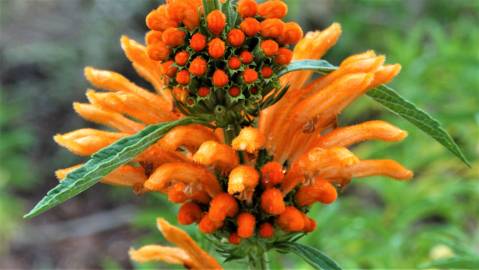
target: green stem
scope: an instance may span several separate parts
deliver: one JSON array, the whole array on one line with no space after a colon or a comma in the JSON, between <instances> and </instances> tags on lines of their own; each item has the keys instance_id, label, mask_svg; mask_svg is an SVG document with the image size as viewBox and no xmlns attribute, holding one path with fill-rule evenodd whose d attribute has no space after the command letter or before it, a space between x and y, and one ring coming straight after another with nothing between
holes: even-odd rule
<instances>
[{"instance_id":1,"label":"green stem","mask_svg":"<svg viewBox=\"0 0 479 270\"><path fill-rule=\"evenodd\" d=\"M267 252L262 250L258 250L258 253L253 255L249 257L249 269L254 270L269 270L268 256Z\"/></svg>"}]
</instances>

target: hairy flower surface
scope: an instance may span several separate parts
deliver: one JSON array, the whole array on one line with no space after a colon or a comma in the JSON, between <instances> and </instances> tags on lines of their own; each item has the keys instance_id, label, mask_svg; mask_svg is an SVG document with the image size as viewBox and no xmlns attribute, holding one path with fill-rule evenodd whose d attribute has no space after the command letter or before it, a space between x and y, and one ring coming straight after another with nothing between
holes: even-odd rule
<instances>
[{"instance_id":1,"label":"hairy flower surface","mask_svg":"<svg viewBox=\"0 0 479 270\"><path fill-rule=\"evenodd\" d=\"M128 164L122 166L103 178L104 183L129 186L138 194L157 192L166 194L171 202L182 204L178 214L179 224L197 224L200 231L211 236L214 241L231 243L230 254L248 256L248 247L262 241L270 246L291 234L312 232L316 226L314 219L306 214L315 203L329 204L335 201L340 191L354 178L382 175L401 180L411 179L412 173L394 160L362 160L348 150L349 146L366 140L399 141L406 137L406 132L385 122L377 120L339 128L335 119L349 104L369 90L394 78L400 70L400 64L385 65L385 57L369 51L344 59L336 71L316 79L312 79L312 71L296 71L279 78L277 73L293 59L320 59L337 41L341 33L339 24L333 24L324 30L307 33L304 39L302 29L295 23L281 21L288 9L285 3L275 0L257 3L253 0L241 0L232 9L240 15L234 21L219 8L207 14L200 0L170 0L150 13L145 21L151 30L146 36L146 47L124 36L121 40L121 46L137 73L153 85L153 92L136 85L118 73L87 67L84 74L94 87L105 91L87 90L88 103L74 103L74 109L84 119L109 127L115 131L82 129L54 137L55 141L76 154L84 156L90 155L124 137L141 131L146 125L180 119L187 115L210 113L215 116L210 126L194 124L176 127ZM198 247L186 234L163 220L158 220L160 229L168 240L179 248L148 246L129 252L133 260L140 261L159 260L195 269L220 268L219 264ZM260 107L275 91L287 86L289 90L275 104L267 108ZM58 178L62 180L75 166L57 171ZM297 43L294 48L287 47Z\"/></svg>"}]
</instances>

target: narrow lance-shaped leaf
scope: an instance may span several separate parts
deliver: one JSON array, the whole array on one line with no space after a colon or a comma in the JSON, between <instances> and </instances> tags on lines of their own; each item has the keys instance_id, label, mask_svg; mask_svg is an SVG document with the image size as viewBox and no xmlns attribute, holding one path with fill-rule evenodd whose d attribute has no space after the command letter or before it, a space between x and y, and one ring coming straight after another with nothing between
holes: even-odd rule
<instances>
[{"instance_id":1,"label":"narrow lance-shaped leaf","mask_svg":"<svg viewBox=\"0 0 479 270\"><path fill-rule=\"evenodd\" d=\"M332 259L322 252L312 247L300 244L296 242L283 242L279 246L275 247L281 251L285 251L292 252L299 256L316 269L321 270L341 270L342 268Z\"/></svg>"},{"instance_id":2,"label":"narrow lance-shaped leaf","mask_svg":"<svg viewBox=\"0 0 479 270\"><path fill-rule=\"evenodd\" d=\"M82 166L68 174L57 186L50 190L34 208L27 214L23 217L27 218L35 216L52 208L75 196L89 188L98 182L105 176L120 166L127 163L147 148L153 144L175 126L184 125L195 123L205 123L204 119L186 117L182 119L175 121L151 125L134 135L123 138L93 154L89 160Z\"/></svg>"},{"instance_id":3,"label":"narrow lance-shaped leaf","mask_svg":"<svg viewBox=\"0 0 479 270\"><path fill-rule=\"evenodd\" d=\"M439 122L424 111L402 97L395 91L387 85L381 85L367 92L367 95L394 113L402 117L432 137L446 148L457 157L470 167L470 164L460 148ZM330 73L338 68L324 60L300 60L298 61L294 61L279 73L280 75L284 75L290 72L302 70L312 70L324 74Z\"/></svg>"}]
</instances>

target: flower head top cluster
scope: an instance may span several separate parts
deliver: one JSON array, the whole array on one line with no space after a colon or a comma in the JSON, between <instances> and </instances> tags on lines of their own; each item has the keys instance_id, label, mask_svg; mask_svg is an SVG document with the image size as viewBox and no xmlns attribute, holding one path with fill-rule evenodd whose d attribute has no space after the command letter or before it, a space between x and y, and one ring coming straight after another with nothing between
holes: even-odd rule
<instances>
[{"instance_id":1,"label":"flower head top cluster","mask_svg":"<svg viewBox=\"0 0 479 270\"><path fill-rule=\"evenodd\" d=\"M209 125L192 124L175 127L131 162L121 166L103 178L104 183L129 186L138 194L153 192L164 193L171 202L181 204L178 214L178 223L185 225L194 224L215 243L220 244L226 254L235 258L248 257L254 262L258 250L264 252L295 234L311 232L316 228L314 218L307 213L315 203L329 204L335 201L340 190L354 178L381 175L399 179L409 179L413 174L394 160L361 160L348 149L350 145L368 140L399 141L406 137L407 133L383 121L374 121L338 128L335 119L349 104L372 88L390 81L399 73L400 64L386 65L384 57L371 51L351 56L344 60L337 70L313 80L312 71L302 70L278 78L278 72L293 59L320 59L337 41L341 33L340 25L334 24L322 31L311 32L304 37L298 24L281 22L287 11L286 3L278 0L272 0L259 4L254 0L240 0L235 7L228 1L216 8L206 7L198 0L171 0L149 13L146 23L151 30L146 36L146 47L126 37L121 38L122 47L138 73L153 85L156 94L129 81L120 74L89 67L85 69L86 78L96 87L106 92L87 90L88 103L74 103L74 109L85 119L110 127L115 131L81 129L54 137L57 142L76 154L87 156L152 124L182 119L189 114L218 114L218 108L223 108L223 114L237 114L230 119L213 117ZM199 269L220 266L210 260L202 262L196 245L191 244L191 239L178 232L169 235L174 243L182 243L182 250L157 246L149 246L132 252L134 260L161 260ZM259 109L272 90L286 87L291 86L283 97L270 107ZM60 179L79 166L56 171ZM292 51L286 47L298 43ZM164 221L160 227L170 227ZM237 122L238 114L244 122Z\"/></svg>"},{"instance_id":2,"label":"flower head top cluster","mask_svg":"<svg viewBox=\"0 0 479 270\"><path fill-rule=\"evenodd\" d=\"M280 86L276 73L290 63L294 54L288 47L297 43L304 35L298 23L281 21L289 9L283 1L269 1L259 4L252 0L240 0L235 8L229 2L220 9L211 9L203 6L200 0L183 1L171 0L148 14L146 21L149 31L146 36L147 52L151 59L162 63L162 69L168 85L183 111L190 113L221 113L227 110L238 114L242 112L257 117L264 96Z\"/></svg>"}]
</instances>

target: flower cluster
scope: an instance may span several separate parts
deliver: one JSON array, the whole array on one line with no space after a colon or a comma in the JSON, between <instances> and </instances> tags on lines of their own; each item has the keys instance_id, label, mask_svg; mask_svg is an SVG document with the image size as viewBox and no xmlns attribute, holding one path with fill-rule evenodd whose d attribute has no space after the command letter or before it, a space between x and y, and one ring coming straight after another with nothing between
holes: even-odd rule
<instances>
[{"instance_id":1,"label":"flower cluster","mask_svg":"<svg viewBox=\"0 0 479 270\"><path fill-rule=\"evenodd\" d=\"M146 36L147 51L150 58L161 63L168 85L183 111L201 113L227 110L257 115L262 98L280 86L276 73L292 61L293 53L288 47L295 44L304 36L301 27L295 22L285 22L281 20L287 13L288 7L283 1L269 1L259 4L254 0L240 0L235 7L229 3L222 9L209 10L203 7L200 0L192 0L186 1L172 0L150 12L145 21L150 30Z\"/></svg>"}]
</instances>

